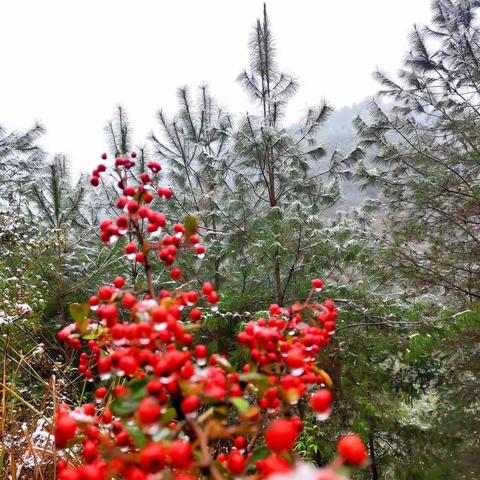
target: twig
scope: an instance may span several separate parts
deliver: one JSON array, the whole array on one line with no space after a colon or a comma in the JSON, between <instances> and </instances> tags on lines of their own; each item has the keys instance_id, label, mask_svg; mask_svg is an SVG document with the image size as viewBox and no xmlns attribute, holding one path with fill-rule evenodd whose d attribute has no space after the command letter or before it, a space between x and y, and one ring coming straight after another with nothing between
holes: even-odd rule
<instances>
[{"instance_id":1,"label":"twig","mask_svg":"<svg viewBox=\"0 0 480 480\"><path fill-rule=\"evenodd\" d=\"M199 465L203 467L208 468L213 479L218 480L224 480L214 463L209 449L206 436L198 424L195 419L187 419L188 423L195 435L199 443L202 454L202 458L200 460Z\"/></svg>"}]
</instances>

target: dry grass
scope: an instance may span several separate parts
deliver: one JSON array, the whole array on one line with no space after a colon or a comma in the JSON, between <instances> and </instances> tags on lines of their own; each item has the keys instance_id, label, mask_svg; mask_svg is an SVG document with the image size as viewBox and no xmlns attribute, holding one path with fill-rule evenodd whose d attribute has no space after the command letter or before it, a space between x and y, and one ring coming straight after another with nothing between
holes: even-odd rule
<instances>
[{"instance_id":1,"label":"dry grass","mask_svg":"<svg viewBox=\"0 0 480 480\"><path fill-rule=\"evenodd\" d=\"M1 446L0 451L0 479L5 480L52 480L56 478L55 465L55 451L50 433L54 412L61 401L76 405L79 391L83 391L81 378L78 371L73 366L73 357L68 357L58 350L58 343L47 344L39 343L39 331L25 323L8 326L8 331L4 331L0 338L0 357L2 373L0 423Z\"/></svg>"}]
</instances>

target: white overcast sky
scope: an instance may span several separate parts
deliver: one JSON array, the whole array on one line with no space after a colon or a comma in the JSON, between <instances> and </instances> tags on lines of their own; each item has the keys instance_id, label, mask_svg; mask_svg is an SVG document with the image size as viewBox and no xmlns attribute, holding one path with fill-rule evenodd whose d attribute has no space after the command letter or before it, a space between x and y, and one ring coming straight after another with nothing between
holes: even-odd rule
<instances>
[{"instance_id":1,"label":"white overcast sky","mask_svg":"<svg viewBox=\"0 0 480 480\"><path fill-rule=\"evenodd\" d=\"M98 162L99 154L106 149L102 128L118 102L126 106L134 130L136 143L140 144L155 125L155 112L161 108L173 115L176 106L175 91L178 86L208 83L221 104L234 113L253 109L235 79L248 62L247 44L251 27L262 11L263 0L2 0L0 19L1 70L0 75L0 124L10 128L22 128L39 119L49 130L42 144L50 151L67 153L77 171L89 169ZM374 94L376 86L370 74L377 67L392 72L397 70L408 47L407 36L414 23L426 23L430 18L430 0L268 0L267 5L278 49L278 59L282 69L295 75L301 83L301 89L291 104L288 118L294 120L309 106L325 98L336 107L350 105Z\"/></svg>"}]
</instances>

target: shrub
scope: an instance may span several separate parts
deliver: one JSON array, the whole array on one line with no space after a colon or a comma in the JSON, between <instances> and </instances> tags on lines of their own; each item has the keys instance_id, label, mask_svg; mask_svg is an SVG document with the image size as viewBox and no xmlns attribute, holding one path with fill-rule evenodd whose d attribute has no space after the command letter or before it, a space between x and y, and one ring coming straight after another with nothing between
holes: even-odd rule
<instances>
[{"instance_id":1,"label":"shrub","mask_svg":"<svg viewBox=\"0 0 480 480\"><path fill-rule=\"evenodd\" d=\"M159 184L160 164L151 161L137 178L131 170L135 163L133 153L130 158L116 158L111 170L101 163L92 174L92 186L100 185L102 176L110 175L117 183L120 194L115 206L122 212L114 219L103 220L100 225L102 240L107 243L123 241L126 258L144 270L145 284L130 286L124 277L116 277L111 284L101 286L86 304L73 304L70 309L75 322L65 327L57 336L79 354L79 370L89 380L95 383L94 402L73 409L63 404L57 409L54 430L55 443L62 457L57 466L60 480L173 478L177 479L208 478L218 479L235 477L266 478L272 475L299 475L319 479L339 479L352 467L362 466L367 460L366 449L358 436L345 436L339 443L339 456L327 467L319 470L302 464L292 451L304 424L298 414L298 403L307 398L319 421L327 418L331 408L331 379L318 365L317 354L326 347L335 331L337 308L332 300L316 301L315 296L321 292L324 283L314 278L308 298L287 308L272 304L266 317L246 322L237 339L249 352L249 361L236 371L226 356L210 352L205 345L194 341L207 309L217 310L220 298L210 282L198 282L194 267L187 259L201 260L206 253L194 219L188 216L184 223L172 225L170 233L163 233L168 220L157 210L161 202L174 200L173 191ZM157 258L169 272L172 281L157 290L153 266ZM182 269L174 265L180 256L184 257Z\"/></svg>"}]
</instances>

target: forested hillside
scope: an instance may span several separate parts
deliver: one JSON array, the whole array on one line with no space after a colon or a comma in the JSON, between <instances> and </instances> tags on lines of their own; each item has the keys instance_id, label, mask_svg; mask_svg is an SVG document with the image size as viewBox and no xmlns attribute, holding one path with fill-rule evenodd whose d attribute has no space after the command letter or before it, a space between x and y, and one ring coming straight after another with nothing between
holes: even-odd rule
<instances>
[{"instance_id":1,"label":"forested hillside","mask_svg":"<svg viewBox=\"0 0 480 480\"><path fill-rule=\"evenodd\" d=\"M301 86L277 61L274 31L265 8L245 38L251 63L238 66L238 81L252 100L248 113L227 111L207 85L179 87L177 112L170 116L159 106L148 137L143 138L129 121L127 104L115 107L105 126L105 152L98 152L98 167L75 178L66 152L52 155L41 144L47 127L36 123L27 131L11 131L8 118L0 118L0 312L2 381L0 470L2 479L137 480L212 478L443 480L480 478L480 50L479 2L472 0L434 0L430 25L413 27L405 60L394 77L377 71L378 95L334 111L325 100L291 123L284 119L290 100Z\"/></svg>"}]
</instances>

